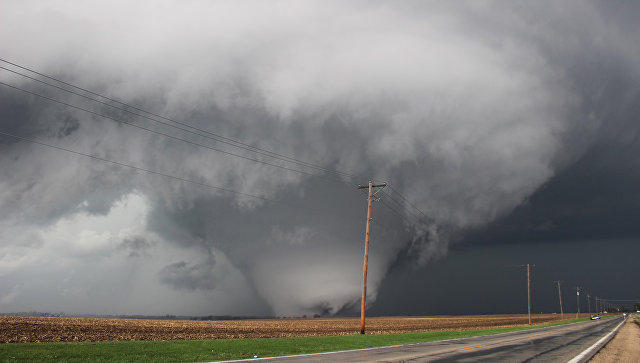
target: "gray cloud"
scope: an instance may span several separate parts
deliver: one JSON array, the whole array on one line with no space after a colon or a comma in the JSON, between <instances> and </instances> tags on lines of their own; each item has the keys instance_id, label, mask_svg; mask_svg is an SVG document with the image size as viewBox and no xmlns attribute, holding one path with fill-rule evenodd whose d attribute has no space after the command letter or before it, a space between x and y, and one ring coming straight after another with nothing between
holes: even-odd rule
<instances>
[{"instance_id":1,"label":"gray cloud","mask_svg":"<svg viewBox=\"0 0 640 363\"><path fill-rule=\"evenodd\" d=\"M148 256L146 251L151 247L151 243L143 237L139 236L135 236L131 237L128 237L123 240L119 246L119 248L129 253L129 257L140 257L144 255Z\"/></svg>"},{"instance_id":2,"label":"gray cloud","mask_svg":"<svg viewBox=\"0 0 640 363\"><path fill-rule=\"evenodd\" d=\"M184 261L181 261L164 267L163 269L159 271L158 276L161 283L172 286L177 289L194 290L201 289L210 290L216 288L216 276L213 275L213 262L191 265Z\"/></svg>"},{"instance_id":3,"label":"gray cloud","mask_svg":"<svg viewBox=\"0 0 640 363\"><path fill-rule=\"evenodd\" d=\"M8 3L0 17L0 40L3 56L147 108L267 149L356 174L355 183L388 179L429 216L428 223L414 229L378 203L375 208L376 227L371 258L371 299L399 251L409 251L412 260L424 263L444 254L459 232L479 227L505 216L551 179L586 153L606 134L616 135L627 119L610 124L611 111L636 100L617 98L615 77L638 79L638 44L628 19L618 26L619 12L584 3L445 3L283 2L268 5L261 2L199 2L150 8L146 4L110 4ZM191 291L184 299L190 310L209 315L204 289L215 295L225 275L240 286L241 294L226 293L229 310L250 294L257 303L245 308L285 315L336 312L359 298L364 198L349 187L231 158L151 135L102 119L2 90L0 129L153 169L291 203L295 208L232 196L92 162L4 138L0 138L0 216L7 229L27 228L44 240L31 246L0 233L3 253L26 260L50 244L42 231L75 216L117 218L112 206L134 195L144 196L140 214L111 234L126 237L87 241L135 241L136 235L150 233L160 241L144 263L148 282ZM3 80L80 104L86 101L40 88L1 71ZM214 248L217 262L199 260L200 253ZM112 256L108 242L91 252L95 255ZM24 262L3 273L14 274L34 266ZM120 306L126 311L145 308L125 301ZM85 281L76 285L79 290L99 287ZM177 249L186 256L172 259L165 257ZM162 129L142 119L137 124Z\"/></svg>"}]
</instances>

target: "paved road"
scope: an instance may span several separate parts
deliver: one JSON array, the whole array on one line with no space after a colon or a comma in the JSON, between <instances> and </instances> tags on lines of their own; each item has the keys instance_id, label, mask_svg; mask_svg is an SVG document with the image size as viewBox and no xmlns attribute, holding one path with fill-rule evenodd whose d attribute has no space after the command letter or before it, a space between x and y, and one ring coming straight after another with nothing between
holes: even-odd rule
<instances>
[{"instance_id":1,"label":"paved road","mask_svg":"<svg viewBox=\"0 0 640 363\"><path fill-rule=\"evenodd\" d=\"M552 362L566 362L593 344L613 329L621 322L623 318L612 318L596 321L590 321L553 327L493 335L435 342L430 342L391 347L375 348L371 349L262 359L268 361L294 361L317 362L341 361L345 362L396 361L426 361L459 362L498 361L518 362L527 361Z\"/></svg>"}]
</instances>

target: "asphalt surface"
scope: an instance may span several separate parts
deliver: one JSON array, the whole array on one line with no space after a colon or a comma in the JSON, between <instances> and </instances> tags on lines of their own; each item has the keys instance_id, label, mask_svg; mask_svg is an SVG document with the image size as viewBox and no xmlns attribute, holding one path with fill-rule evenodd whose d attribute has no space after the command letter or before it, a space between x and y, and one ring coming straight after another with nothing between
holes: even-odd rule
<instances>
[{"instance_id":1,"label":"asphalt surface","mask_svg":"<svg viewBox=\"0 0 640 363\"><path fill-rule=\"evenodd\" d=\"M595 321L591 321L531 330L443 341L429 342L398 346L349 351L260 359L268 361L286 361L329 362L342 361L346 362L397 361L464 362L495 361L522 362L526 361L551 362L566 362L578 355L616 327L622 321L622 317Z\"/></svg>"}]
</instances>

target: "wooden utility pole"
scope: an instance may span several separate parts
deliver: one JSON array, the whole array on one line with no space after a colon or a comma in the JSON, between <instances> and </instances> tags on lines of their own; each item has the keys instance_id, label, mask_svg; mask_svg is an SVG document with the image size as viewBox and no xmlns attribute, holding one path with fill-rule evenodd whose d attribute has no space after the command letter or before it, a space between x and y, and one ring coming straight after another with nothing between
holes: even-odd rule
<instances>
[{"instance_id":1,"label":"wooden utility pole","mask_svg":"<svg viewBox=\"0 0 640 363\"><path fill-rule=\"evenodd\" d=\"M575 287L576 291L577 301L577 308L576 319L579 318L580 310L580 306L579 293L580 289L579 287Z\"/></svg>"},{"instance_id":2,"label":"wooden utility pole","mask_svg":"<svg viewBox=\"0 0 640 363\"><path fill-rule=\"evenodd\" d=\"M527 265L522 265L522 268L526 266L527 270L527 290L528 310L528 317L529 325L533 324L532 323L531 316L531 299L530 284L531 278L530 280L531 268L532 267L536 266L532 264L525 264Z\"/></svg>"},{"instance_id":3,"label":"wooden utility pole","mask_svg":"<svg viewBox=\"0 0 640 363\"><path fill-rule=\"evenodd\" d=\"M557 287L558 291L559 300L561 315L561 320L564 320L564 316L562 299L561 286L561 281L557 280L559 281L554 281L557 283Z\"/></svg>"},{"instance_id":4,"label":"wooden utility pole","mask_svg":"<svg viewBox=\"0 0 640 363\"><path fill-rule=\"evenodd\" d=\"M532 323L531 318L531 308L530 289L530 264L527 264L527 283L528 303L528 315L529 325L533 324Z\"/></svg>"},{"instance_id":5,"label":"wooden utility pole","mask_svg":"<svg viewBox=\"0 0 640 363\"><path fill-rule=\"evenodd\" d=\"M591 311L590 298L590 294L587 294L588 306L588 311L590 317L591 315Z\"/></svg>"},{"instance_id":6,"label":"wooden utility pole","mask_svg":"<svg viewBox=\"0 0 640 363\"><path fill-rule=\"evenodd\" d=\"M600 312L598 304L598 298L596 295L595 300L595 306L596 314L599 315L600 313Z\"/></svg>"},{"instance_id":7,"label":"wooden utility pole","mask_svg":"<svg viewBox=\"0 0 640 363\"><path fill-rule=\"evenodd\" d=\"M361 326L360 333L365 334L365 320L366 298L366 289L367 277L368 261L369 241L371 224L372 206L373 197L381 191L388 184L384 183L375 185L372 181L369 181L368 186L363 186L359 185L357 189L368 189L367 210L367 214L365 236L365 245L364 252L363 273L362 294L361 305ZM374 188L379 188L378 190L374 192Z\"/></svg>"}]
</instances>

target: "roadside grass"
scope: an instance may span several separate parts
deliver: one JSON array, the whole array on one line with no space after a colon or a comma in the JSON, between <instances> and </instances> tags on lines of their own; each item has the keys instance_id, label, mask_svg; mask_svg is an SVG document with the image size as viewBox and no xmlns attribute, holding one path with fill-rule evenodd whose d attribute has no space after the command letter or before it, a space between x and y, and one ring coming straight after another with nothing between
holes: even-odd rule
<instances>
[{"instance_id":1,"label":"roadside grass","mask_svg":"<svg viewBox=\"0 0 640 363\"><path fill-rule=\"evenodd\" d=\"M94 342L32 343L10 343L0 344L0 360L4 362L17 360L38 361L49 360L66 361L177 361L210 361L299 354L367 348L451 339L526 330L571 323L588 320L588 317L541 324L490 329L421 332L396 334L372 335L363 335L359 334L336 336L275 338L160 341L116 341Z\"/></svg>"}]
</instances>

